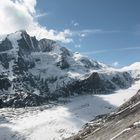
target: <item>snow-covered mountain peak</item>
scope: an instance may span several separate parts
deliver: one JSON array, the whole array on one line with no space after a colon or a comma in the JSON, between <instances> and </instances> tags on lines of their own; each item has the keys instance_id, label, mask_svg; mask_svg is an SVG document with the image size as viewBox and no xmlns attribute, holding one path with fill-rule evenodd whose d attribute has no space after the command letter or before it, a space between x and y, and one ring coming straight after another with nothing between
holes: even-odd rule
<instances>
[{"instance_id":1,"label":"snow-covered mountain peak","mask_svg":"<svg viewBox=\"0 0 140 140\"><path fill-rule=\"evenodd\" d=\"M58 43L54 41L49 39L45 39L37 40L36 37L31 37L25 30L21 30L14 33L9 34L6 36L2 37L0 44L0 52L4 53L4 52L9 50L9 52L16 54L17 52L21 55L19 56L24 55L28 53L28 55L32 53L34 55L33 53L38 52L39 54L44 53L50 57L52 56L53 58L56 57L56 60L54 61L60 61L60 59L64 62L72 66L80 67L84 67L81 69L90 69L88 68L94 69L98 69L107 68L107 65L101 63L94 60L94 61L78 53L73 53L64 47L61 47Z\"/></svg>"},{"instance_id":2,"label":"snow-covered mountain peak","mask_svg":"<svg viewBox=\"0 0 140 140\"><path fill-rule=\"evenodd\" d=\"M133 82L132 78L129 73L125 71L121 71L111 68L105 64L99 62L88 58L78 53L74 53L64 47L61 47L57 42L52 40L46 39L37 40L35 36L33 37L29 35L26 31L22 30L15 33L10 34L4 37L2 37L2 41L0 43L0 94L5 95L4 101L8 99L9 94L14 96L20 103L11 102L6 104L6 106L14 105L18 106L25 105L34 105L39 104L44 101L44 97L48 100L55 100L59 97L64 97L76 94L89 93L108 93L116 89L129 87ZM33 96L34 100L32 100L31 95ZM21 94L21 95L17 97L17 94ZM41 99L37 97L41 95ZM24 102L23 104L20 102Z\"/></svg>"},{"instance_id":3,"label":"snow-covered mountain peak","mask_svg":"<svg viewBox=\"0 0 140 140\"><path fill-rule=\"evenodd\" d=\"M136 80L139 80L140 78L140 62L136 62L132 64L121 69L121 71L126 71L130 73L132 77Z\"/></svg>"},{"instance_id":4,"label":"snow-covered mountain peak","mask_svg":"<svg viewBox=\"0 0 140 140\"><path fill-rule=\"evenodd\" d=\"M121 69L126 70L140 70L140 62L136 62L132 64Z\"/></svg>"}]
</instances>

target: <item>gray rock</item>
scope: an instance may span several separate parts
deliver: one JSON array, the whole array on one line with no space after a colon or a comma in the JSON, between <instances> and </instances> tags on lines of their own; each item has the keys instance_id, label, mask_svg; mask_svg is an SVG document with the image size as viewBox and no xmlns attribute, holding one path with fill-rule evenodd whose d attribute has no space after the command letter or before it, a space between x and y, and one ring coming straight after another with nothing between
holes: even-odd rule
<instances>
[{"instance_id":1,"label":"gray rock","mask_svg":"<svg viewBox=\"0 0 140 140\"><path fill-rule=\"evenodd\" d=\"M72 137L67 139L68 140L139 140L140 138L140 132L139 134L140 128L140 91L137 91L139 92L115 111L115 112L97 117L89 123L85 125L83 129L76 135Z\"/></svg>"},{"instance_id":2,"label":"gray rock","mask_svg":"<svg viewBox=\"0 0 140 140\"><path fill-rule=\"evenodd\" d=\"M12 47L13 49L12 44L8 38L6 36L5 40L0 43L0 52L6 51L12 49Z\"/></svg>"}]
</instances>

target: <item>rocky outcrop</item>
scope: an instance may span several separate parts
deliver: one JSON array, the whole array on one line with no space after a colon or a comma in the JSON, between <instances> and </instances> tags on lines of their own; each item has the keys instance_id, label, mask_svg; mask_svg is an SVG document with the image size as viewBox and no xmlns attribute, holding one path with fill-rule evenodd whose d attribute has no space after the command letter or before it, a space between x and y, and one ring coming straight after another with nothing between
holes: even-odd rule
<instances>
[{"instance_id":1,"label":"rocky outcrop","mask_svg":"<svg viewBox=\"0 0 140 140\"><path fill-rule=\"evenodd\" d=\"M69 140L127 140L125 139L132 140L139 140L140 138L140 133L139 135L140 127L140 91L138 91L138 93L116 110L116 111L109 114L102 115L98 116L93 120L85 125L83 129L75 136L68 139Z\"/></svg>"},{"instance_id":2,"label":"rocky outcrop","mask_svg":"<svg viewBox=\"0 0 140 140\"><path fill-rule=\"evenodd\" d=\"M12 44L8 38L6 36L5 40L2 41L0 45L0 52L9 50L13 48L12 45Z\"/></svg>"},{"instance_id":3,"label":"rocky outcrop","mask_svg":"<svg viewBox=\"0 0 140 140\"><path fill-rule=\"evenodd\" d=\"M55 41L46 39L41 39L39 42L39 48L40 48L42 52L48 52L52 51L56 43ZM47 45L46 46L46 44L47 44Z\"/></svg>"},{"instance_id":4,"label":"rocky outcrop","mask_svg":"<svg viewBox=\"0 0 140 140\"><path fill-rule=\"evenodd\" d=\"M115 90L119 88L126 88L130 86L132 84L133 80L130 76L129 73L127 78L126 80L124 76L123 78L125 79L120 78L118 74L115 75L111 78L113 79L107 79L102 77L102 75L105 75L105 73L103 74L101 74L97 72L94 72L86 78L85 79L76 81L71 83L67 85L60 90L64 91L61 93L65 92L65 94L63 94L69 96L70 94L75 93L82 94L82 93L86 94L84 93L92 94L90 93L99 94L104 94L108 93L108 94ZM117 80L119 80L121 81L120 84ZM116 80L115 82L114 79L116 79ZM125 73L126 75L126 72Z\"/></svg>"},{"instance_id":5,"label":"rocky outcrop","mask_svg":"<svg viewBox=\"0 0 140 140\"><path fill-rule=\"evenodd\" d=\"M48 99L47 98L40 95L33 94L29 93L25 92L27 93L21 92L19 92L13 95L7 95L9 96L3 95L0 99L0 108L7 107L11 107L18 108L30 106L39 106L43 104L44 103L48 103Z\"/></svg>"},{"instance_id":6,"label":"rocky outcrop","mask_svg":"<svg viewBox=\"0 0 140 140\"><path fill-rule=\"evenodd\" d=\"M6 53L1 53L0 56L1 65L6 69L10 68L9 67L9 63L12 59L11 56L10 56Z\"/></svg>"},{"instance_id":7,"label":"rocky outcrop","mask_svg":"<svg viewBox=\"0 0 140 140\"><path fill-rule=\"evenodd\" d=\"M0 90L4 91L2 90L8 90L8 89L11 85L10 81L7 76L8 75L1 74L0 77Z\"/></svg>"}]
</instances>

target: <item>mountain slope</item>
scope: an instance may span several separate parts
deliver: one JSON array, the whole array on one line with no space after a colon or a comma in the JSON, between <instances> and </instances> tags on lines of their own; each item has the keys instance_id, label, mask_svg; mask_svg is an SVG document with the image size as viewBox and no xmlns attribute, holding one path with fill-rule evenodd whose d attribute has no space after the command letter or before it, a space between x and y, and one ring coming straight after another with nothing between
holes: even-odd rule
<instances>
[{"instance_id":1,"label":"mountain slope","mask_svg":"<svg viewBox=\"0 0 140 140\"><path fill-rule=\"evenodd\" d=\"M71 95L80 94L90 93L99 94L106 94L111 92L117 89L124 88L128 88L133 83L133 79L129 72L125 71L116 70L108 66L97 61L91 60L77 53L73 53L64 47L59 46L55 41L46 39L37 40L36 37L32 37L28 35L26 31L20 31L0 38L0 85L1 107L13 106L17 107L30 106L34 106L39 105L50 100L55 100L61 97L66 97Z\"/></svg>"},{"instance_id":2,"label":"mountain slope","mask_svg":"<svg viewBox=\"0 0 140 140\"><path fill-rule=\"evenodd\" d=\"M17 109L9 108L4 108L0 109L0 139L3 140L39 140L39 139L44 140L61 140L65 138L67 138L77 133L81 129L83 125L87 123L98 115L109 113L112 111L114 111L117 107L121 105L129 99L134 95L135 95L138 90L140 86L140 81L136 81L138 82L131 87L127 89L119 90L108 95L84 95L75 97L67 98L67 100L61 98L59 102L57 102L55 106L51 104L43 106L36 107L16 108Z\"/></svg>"},{"instance_id":3,"label":"mountain slope","mask_svg":"<svg viewBox=\"0 0 140 140\"><path fill-rule=\"evenodd\" d=\"M135 77L135 80L140 80L140 62L136 62L132 64L129 66L125 66L127 67L122 68L122 71L128 71L131 75L134 79Z\"/></svg>"},{"instance_id":4,"label":"mountain slope","mask_svg":"<svg viewBox=\"0 0 140 140\"><path fill-rule=\"evenodd\" d=\"M126 102L115 111L115 112L108 114L98 116L92 121L86 124L83 130L82 130L75 136L69 139L70 140L127 140L139 140L140 138L140 108L140 91L138 91L136 95L134 95L131 99Z\"/></svg>"}]
</instances>

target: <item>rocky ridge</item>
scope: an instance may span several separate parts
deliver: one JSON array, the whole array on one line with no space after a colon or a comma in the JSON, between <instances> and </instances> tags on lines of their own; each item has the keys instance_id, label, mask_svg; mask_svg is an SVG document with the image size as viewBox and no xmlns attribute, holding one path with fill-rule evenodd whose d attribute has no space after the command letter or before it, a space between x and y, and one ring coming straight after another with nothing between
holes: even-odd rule
<instances>
[{"instance_id":1,"label":"rocky ridge","mask_svg":"<svg viewBox=\"0 0 140 140\"><path fill-rule=\"evenodd\" d=\"M114 112L107 114L97 116L95 119L85 125L81 131L75 136L68 139L69 140L127 140L139 140L140 136L140 108L140 90L139 90L136 95L135 95L129 100L121 106Z\"/></svg>"},{"instance_id":2,"label":"rocky ridge","mask_svg":"<svg viewBox=\"0 0 140 140\"><path fill-rule=\"evenodd\" d=\"M46 103L51 100L56 100L60 97L67 97L72 95L83 94L107 94L115 90L122 88L127 88L136 80L132 77L131 73L126 70L117 70L97 61L89 59L85 57L78 53L74 53L70 51L66 48L61 46L56 42L52 40L46 39L37 40L36 37L32 37L25 31L19 31L8 35L0 39L0 104L1 107L14 107L37 106Z\"/></svg>"}]
</instances>

